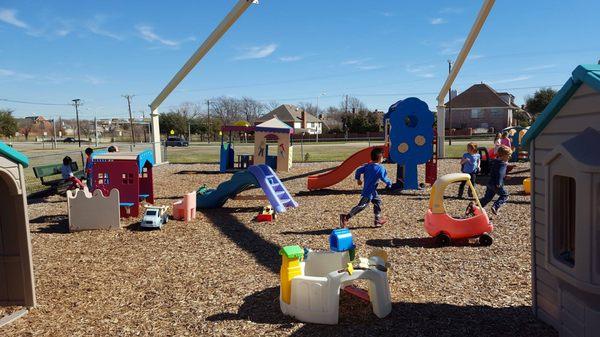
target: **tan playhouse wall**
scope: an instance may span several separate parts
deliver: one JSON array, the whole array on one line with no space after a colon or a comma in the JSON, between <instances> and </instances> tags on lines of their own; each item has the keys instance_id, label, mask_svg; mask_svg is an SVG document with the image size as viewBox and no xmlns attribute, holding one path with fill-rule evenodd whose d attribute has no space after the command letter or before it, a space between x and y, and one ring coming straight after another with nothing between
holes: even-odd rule
<instances>
[{"instance_id":1,"label":"tan playhouse wall","mask_svg":"<svg viewBox=\"0 0 600 337\"><path fill-rule=\"evenodd\" d=\"M22 166L0 156L0 204L2 208L0 215L0 305L19 305L31 307L35 306L35 292L31 253L25 184L25 180Z\"/></svg>"},{"instance_id":2,"label":"tan playhouse wall","mask_svg":"<svg viewBox=\"0 0 600 337\"><path fill-rule=\"evenodd\" d=\"M267 152L263 151L261 156L261 148L265 149L267 135L273 134L278 137L277 150L277 171L282 171L287 172L292 166L293 155L292 157L293 146L291 146L291 138L289 133L277 133L271 132L255 131L255 138L254 164L265 164ZM271 148L274 146L271 143ZM282 151L282 146L283 148L283 154Z\"/></svg>"},{"instance_id":3,"label":"tan playhouse wall","mask_svg":"<svg viewBox=\"0 0 600 337\"><path fill-rule=\"evenodd\" d=\"M69 218L69 231L76 231L106 229L120 229L120 224L119 191L116 189L112 189L108 197L104 197L100 190L95 190L93 194L86 190L67 191Z\"/></svg>"},{"instance_id":4,"label":"tan playhouse wall","mask_svg":"<svg viewBox=\"0 0 600 337\"><path fill-rule=\"evenodd\" d=\"M554 149L565 141L574 137L590 126L600 132L600 93L583 84L552 120L531 143L532 207L532 277L534 313L542 320L556 328L561 335L596 336L600 328L600 292L592 290L583 282L571 282L566 278L560 276L560 270L553 268L548 262L552 253L548 248L552 238L551 230L548 218L550 210L548 203L549 172L570 164L559 158L545 165ZM576 239L578 244L584 240L600 242L600 228L598 206L600 202L600 192L595 199L596 209L593 209L593 189L600 190L600 180L574 168L569 170L577 179L577 190L590 187L592 192L581 200L578 190L577 226ZM590 260L600 255L600 248L598 244L577 245L576 256L576 266L571 272L579 279L594 279L593 273L600 273L600 258L594 265ZM582 215L591 221L583 221ZM595 147L599 144L588 144Z\"/></svg>"}]
</instances>

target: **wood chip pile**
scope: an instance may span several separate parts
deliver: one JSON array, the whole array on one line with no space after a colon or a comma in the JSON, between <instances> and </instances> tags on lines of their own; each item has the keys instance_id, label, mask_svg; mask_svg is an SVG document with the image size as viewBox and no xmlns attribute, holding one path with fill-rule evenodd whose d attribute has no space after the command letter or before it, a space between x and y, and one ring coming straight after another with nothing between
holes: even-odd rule
<instances>
[{"instance_id":1,"label":"wood chip pile","mask_svg":"<svg viewBox=\"0 0 600 337\"><path fill-rule=\"evenodd\" d=\"M555 331L535 319L531 311L530 218L529 197L522 194L521 180L528 175L528 164L519 164L508 183L511 200L492 221L496 226L492 247L480 247L476 244L460 243L456 246L437 248L423 229L423 218L428 206L429 189L397 195L383 194L384 213L389 221L383 228L372 228L372 212L370 208L351 220L351 226L359 254L366 257L371 249L382 248L388 252L392 266L389 276L393 305L393 312L386 319L377 319L368 305L348 295L342 295L339 326L304 324L282 314L279 308L279 271L281 260L277 250L282 246L294 244L319 250L328 250L328 236L338 221L338 215L348 211L359 200L359 191L351 177L327 191L306 192L306 175L334 166L338 163L297 164L290 172L279 175L301 206L280 215L274 223L257 223L252 220L266 200L228 201L224 208L200 212L195 222L187 224L171 220L161 231L139 231L138 219L126 221L120 231L67 232L66 197L55 196L33 201L29 206L38 306L25 317L0 330L1 336L211 336L293 335L298 336L454 336L458 335L501 336L555 336ZM157 205L169 205L185 193L196 190L202 183L214 188L231 175L215 173L217 165L164 165L155 170ZM439 175L459 170L458 160L440 160ZM446 207L454 214L462 213L468 201L449 199ZM261 189L248 190L242 195L261 195ZM395 165L387 165L390 176L395 178ZM456 194L456 187L450 187L449 195ZM478 193L483 194L484 188L479 185Z\"/></svg>"}]
</instances>

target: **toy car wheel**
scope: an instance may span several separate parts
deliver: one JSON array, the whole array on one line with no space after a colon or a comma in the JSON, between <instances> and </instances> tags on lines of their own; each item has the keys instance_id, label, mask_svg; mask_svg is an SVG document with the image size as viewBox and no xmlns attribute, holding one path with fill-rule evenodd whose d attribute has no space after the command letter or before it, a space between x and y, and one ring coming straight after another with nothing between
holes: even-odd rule
<instances>
[{"instance_id":1,"label":"toy car wheel","mask_svg":"<svg viewBox=\"0 0 600 337\"><path fill-rule=\"evenodd\" d=\"M166 224L168 222L169 218L167 217L165 217L164 220L164 222L162 223Z\"/></svg>"},{"instance_id":2,"label":"toy car wheel","mask_svg":"<svg viewBox=\"0 0 600 337\"><path fill-rule=\"evenodd\" d=\"M493 243L493 239L489 234L485 233L479 237L479 241L480 245L485 246L489 246Z\"/></svg>"},{"instance_id":3,"label":"toy car wheel","mask_svg":"<svg viewBox=\"0 0 600 337\"><path fill-rule=\"evenodd\" d=\"M441 233L435 237L435 241L438 246L447 246L450 244L451 240L451 239L448 235L444 233Z\"/></svg>"}]
</instances>

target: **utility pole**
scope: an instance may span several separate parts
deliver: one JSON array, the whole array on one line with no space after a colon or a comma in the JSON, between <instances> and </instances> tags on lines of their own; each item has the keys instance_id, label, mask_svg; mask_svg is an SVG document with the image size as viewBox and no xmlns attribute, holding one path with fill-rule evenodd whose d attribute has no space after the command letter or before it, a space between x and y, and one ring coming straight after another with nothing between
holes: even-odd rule
<instances>
[{"instance_id":1,"label":"utility pole","mask_svg":"<svg viewBox=\"0 0 600 337\"><path fill-rule=\"evenodd\" d=\"M449 124L448 128L450 131L451 134L452 132L452 117L451 113L452 111L451 104L449 104L448 107L448 124ZM448 73L450 76L450 74L452 70L452 60L448 59L447 61L448 63ZM449 97L449 103L452 99L452 89L451 84L448 91ZM449 139L449 145L452 145L452 133Z\"/></svg>"},{"instance_id":2,"label":"utility pole","mask_svg":"<svg viewBox=\"0 0 600 337\"><path fill-rule=\"evenodd\" d=\"M206 101L207 107L207 114L208 132L208 142L210 145L211 141L211 128L210 111L210 100L208 100Z\"/></svg>"},{"instance_id":3,"label":"utility pole","mask_svg":"<svg viewBox=\"0 0 600 337\"><path fill-rule=\"evenodd\" d=\"M132 141L132 145L135 146L135 140L134 127L132 115L131 106L131 99L135 96L133 95L122 95L127 101L128 105L129 117L131 132Z\"/></svg>"},{"instance_id":4,"label":"utility pole","mask_svg":"<svg viewBox=\"0 0 600 337\"><path fill-rule=\"evenodd\" d=\"M55 149L57 148L56 131L55 119L53 117L52 121L53 131L53 149Z\"/></svg>"},{"instance_id":5,"label":"utility pole","mask_svg":"<svg viewBox=\"0 0 600 337\"><path fill-rule=\"evenodd\" d=\"M98 147L98 138L97 123L97 119L98 118L94 117L94 127L95 143L95 147Z\"/></svg>"},{"instance_id":6,"label":"utility pole","mask_svg":"<svg viewBox=\"0 0 600 337\"><path fill-rule=\"evenodd\" d=\"M79 116L78 111L78 107L80 103L80 99L73 99L74 104L76 112L76 121L77 127L78 143L79 147L81 147L80 128Z\"/></svg>"}]
</instances>

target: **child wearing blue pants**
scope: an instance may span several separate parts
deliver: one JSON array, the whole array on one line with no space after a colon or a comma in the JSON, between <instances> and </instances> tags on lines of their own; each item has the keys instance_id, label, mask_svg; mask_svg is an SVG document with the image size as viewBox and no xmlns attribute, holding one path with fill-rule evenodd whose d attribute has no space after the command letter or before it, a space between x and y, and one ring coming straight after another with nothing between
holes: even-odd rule
<instances>
[{"instance_id":1,"label":"child wearing blue pants","mask_svg":"<svg viewBox=\"0 0 600 337\"><path fill-rule=\"evenodd\" d=\"M352 208L348 214L340 214L340 223L341 227L347 227L348 221L354 216L365 209L371 203L373 204L374 216L375 216L374 225L378 227L382 226L387 221L381 218L381 210L382 202L377 192L377 185L380 180L385 183L387 188L391 187L392 183L387 176L387 172L385 168L381 163L383 162L383 150L380 148L376 148L371 151L371 162L360 167L355 173L355 178L359 186L363 185L360 202ZM360 177L364 175L364 185Z\"/></svg>"},{"instance_id":2,"label":"child wearing blue pants","mask_svg":"<svg viewBox=\"0 0 600 337\"><path fill-rule=\"evenodd\" d=\"M512 154L512 150L506 146L499 146L497 153L497 157L491 162L490 173L490 178L487 184L485 195L480 200L481 206L484 207L491 201L496 194L499 196L490 209L494 215L497 215L499 208L507 202L509 196L508 192L504 189L504 181L506 174L508 164L508 161Z\"/></svg>"}]
</instances>

